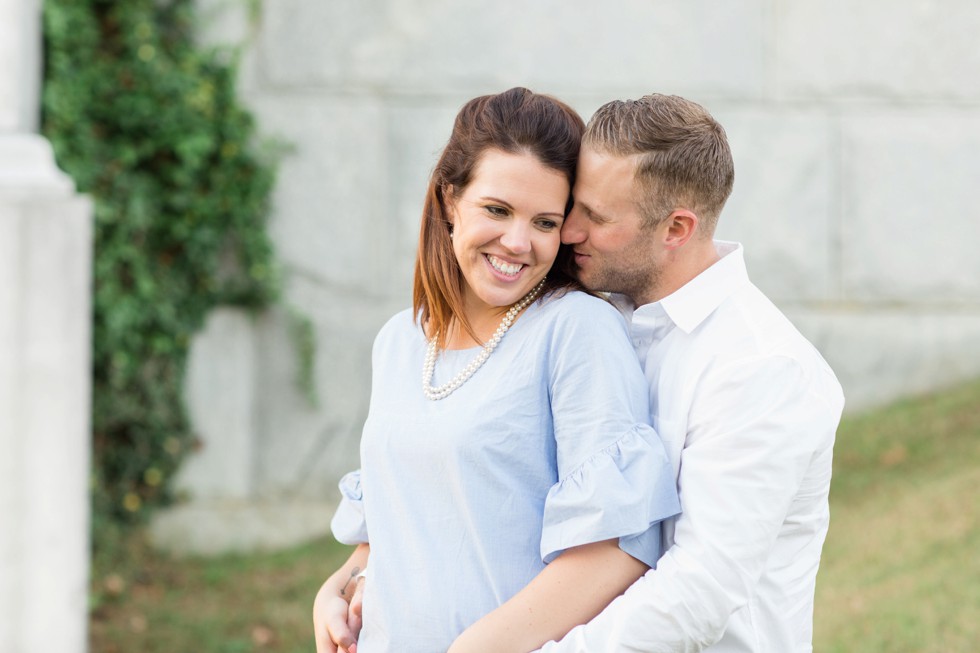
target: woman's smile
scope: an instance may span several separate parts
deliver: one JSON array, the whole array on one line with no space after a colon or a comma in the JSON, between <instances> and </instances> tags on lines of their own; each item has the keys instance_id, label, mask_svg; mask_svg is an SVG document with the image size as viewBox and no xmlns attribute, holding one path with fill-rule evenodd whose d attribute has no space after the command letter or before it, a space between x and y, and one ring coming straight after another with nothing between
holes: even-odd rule
<instances>
[{"instance_id":1,"label":"woman's smile","mask_svg":"<svg viewBox=\"0 0 980 653\"><path fill-rule=\"evenodd\" d=\"M490 254L485 254L485 257L491 267L503 277L508 280L512 280L516 279L521 271L527 265L520 263L511 263L500 257Z\"/></svg>"}]
</instances>

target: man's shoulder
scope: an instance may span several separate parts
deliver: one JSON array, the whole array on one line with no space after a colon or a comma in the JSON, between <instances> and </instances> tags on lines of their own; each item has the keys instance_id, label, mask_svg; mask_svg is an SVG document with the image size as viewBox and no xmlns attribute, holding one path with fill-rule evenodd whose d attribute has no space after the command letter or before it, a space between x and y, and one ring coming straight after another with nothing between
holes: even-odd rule
<instances>
[{"instance_id":1,"label":"man's shoulder","mask_svg":"<svg viewBox=\"0 0 980 653\"><path fill-rule=\"evenodd\" d=\"M817 349L779 308L757 287L749 282L720 305L692 336L693 349L706 350L719 370L738 365L765 366L768 360L772 366L781 367L788 365L797 368L805 377L822 376L833 386L839 386L833 371Z\"/></svg>"},{"instance_id":2,"label":"man's shoulder","mask_svg":"<svg viewBox=\"0 0 980 653\"><path fill-rule=\"evenodd\" d=\"M675 294L665 308L666 313L677 327L671 346L675 356L680 356L696 367L721 358L729 359L742 357L753 358L769 355L797 354L808 356L813 349L809 342L782 311L746 277L735 281L727 280L727 288L713 296L703 293Z\"/></svg>"},{"instance_id":3,"label":"man's shoulder","mask_svg":"<svg viewBox=\"0 0 980 653\"><path fill-rule=\"evenodd\" d=\"M720 305L708 323L715 329L724 330L734 339L742 340L739 344L756 353L761 354L769 352L775 353L799 348L805 351L810 351L812 346L807 339L775 303L753 284L749 282L742 286Z\"/></svg>"}]
</instances>

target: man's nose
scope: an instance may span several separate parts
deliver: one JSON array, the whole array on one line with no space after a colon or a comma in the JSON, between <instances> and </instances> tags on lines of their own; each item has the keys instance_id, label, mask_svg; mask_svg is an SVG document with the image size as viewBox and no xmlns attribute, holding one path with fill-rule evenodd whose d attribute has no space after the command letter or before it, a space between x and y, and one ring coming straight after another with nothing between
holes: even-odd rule
<instances>
[{"instance_id":1,"label":"man's nose","mask_svg":"<svg viewBox=\"0 0 980 653\"><path fill-rule=\"evenodd\" d=\"M581 213L574 204L562 226L561 231L561 241L565 244L572 245L580 243L584 241L586 236L585 224Z\"/></svg>"}]
</instances>

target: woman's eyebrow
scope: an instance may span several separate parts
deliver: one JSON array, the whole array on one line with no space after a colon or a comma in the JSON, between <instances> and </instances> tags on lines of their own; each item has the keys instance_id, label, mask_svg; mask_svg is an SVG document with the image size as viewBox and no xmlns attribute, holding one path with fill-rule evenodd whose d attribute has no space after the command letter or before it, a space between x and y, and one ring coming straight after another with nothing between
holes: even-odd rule
<instances>
[{"instance_id":1,"label":"woman's eyebrow","mask_svg":"<svg viewBox=\"0 0 980 653\"><path fill-rule=\"evenodd\" d=\"M491 202L503 205L507 208L513 210L513 206L508 202L502 199L492 196L484 196L480 198L480 201Z\"/></svg>"}]
</instances>

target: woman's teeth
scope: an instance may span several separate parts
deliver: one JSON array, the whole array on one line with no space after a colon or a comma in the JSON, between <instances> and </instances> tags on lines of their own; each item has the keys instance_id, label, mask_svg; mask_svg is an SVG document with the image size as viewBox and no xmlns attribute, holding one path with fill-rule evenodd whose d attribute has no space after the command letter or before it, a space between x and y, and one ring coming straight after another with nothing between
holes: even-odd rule
<instances>
[{"instance_id":1,"label":"woman's teeth","mask_svg":"<svg viewBox=\"0 0 980 653\"><path fill-rule=\"evenodd\" d=\"M507 263L489 254L487 258L493 268L505 275L510 276L516 275L524 266L523 264L515 264Z\"/></svg>"}]
</instances>

